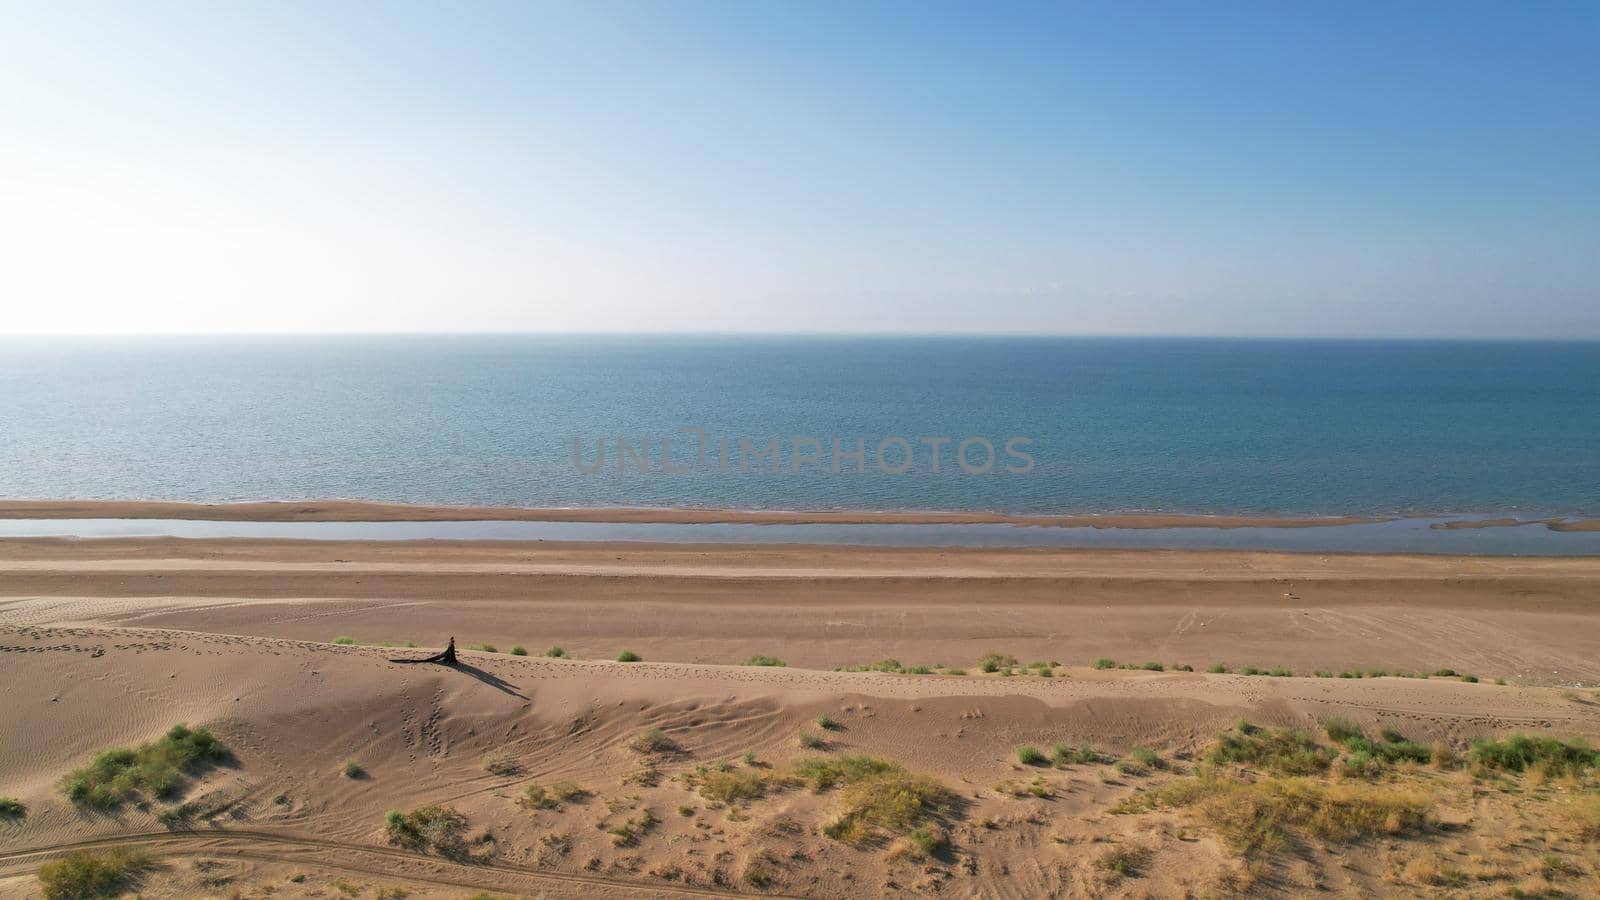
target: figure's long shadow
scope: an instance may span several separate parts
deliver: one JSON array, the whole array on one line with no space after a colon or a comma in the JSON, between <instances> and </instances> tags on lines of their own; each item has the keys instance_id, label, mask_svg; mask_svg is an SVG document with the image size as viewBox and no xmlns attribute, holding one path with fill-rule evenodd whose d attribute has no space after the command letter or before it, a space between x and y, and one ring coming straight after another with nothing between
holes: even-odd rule
<instances>
[{"instance_id":1,"label":"figure's long shadow","mask_svg":"<svg viewBox=\"0 0 1600 900\"><path fill-rule=\"evenodd\" d=\"M458 661L454 668L500 691L522 699L527 700L527 696L516 690L517 686L489 672L466 663Z\"/></svg>"}]
</instances>

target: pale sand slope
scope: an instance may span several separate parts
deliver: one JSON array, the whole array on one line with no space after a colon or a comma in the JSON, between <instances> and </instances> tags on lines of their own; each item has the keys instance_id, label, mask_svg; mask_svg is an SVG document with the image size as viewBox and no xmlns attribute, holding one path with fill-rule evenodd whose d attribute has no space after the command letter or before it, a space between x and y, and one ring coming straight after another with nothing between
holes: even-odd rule
<instances>
[{"instance_id":1,"label":"pale sand slope","mask_svg":"<svg viewBox=\"0 0 1600 900\"><path fill-rule=\"evenodd\" d=\"M101 541L0 541L0 596L28 602L0 605L0 621L120 624L325 641L344 634L367 642L394 641L523 644L535 652L556 643L578 655L610 657L626 647L652 659L731 664L758 653L775 654L796 667L831 668L893 657L906 664L969 666L987 650L1080 665L1102 656L1125 661L1292 668L1299 672L1371 669L1430 671L1443 667L1530 684L1600 685L1600 560L1142 551L972 550L430 542L364 543L145 540Z\"/></svg>"},{"instance_id":2,"label":"pale sand slope","mask_svg":"<svg viewBox=\"0 0 1600 900\"><path fill-rule=\"evenodd\" d=\"M992 785L1019 774L1011 752L1017 744L1090 741L1115 752L1146 744L1177 758L1202 748L1220 728L1243 716L1261 724L1309 726L1334 713L1402 729L1415 740L1448 740L1518 728L1600 735L1600 708L1553 690L1400 679L1329 680L1063 670L1055 679L884 675L660 663L579 662L467 652L464 671L387 663L388 650L170 631L6 625L0 631L0 697L7 712L0 752L1 792L23 799L30 811L22 823L0 826L0 875L31 871L41 857L23 852L124 835L170 834L151 814L130 807L112 815L76 811L55 787L62 775L105 747L151 739L176 720L212 726L239 760L206 776L187 795L222 811L153 847L182 857L232 860L238 850L272 867L233 872L241 880L284 877L293 867L368 885L399 884L449 897L452 885L601 897L591 882L562 881L563 876L736 886L753 861L769 866L777 891L819 896L942 889L959 896L1091 895L1116 889L1167 897L1203 888L1231 870L1230 853L1143 817L1107 816L1106 808L1135 789L1138 779L1108 778L1096 766L1050 773L1062 794L1050 802L998 794ZM832 751L866 750L938 776L968 799L952 831L957 856L948 864L894 862L878 847L854 848L816 835L833 798L793 789L754 803L741 814L714 807L669 778L656 787L623 786L618 777L639 768L641 756L626 745L641 728L662 727L684 750L663 760L666 775L749 751L780 768L801 753L794 735L822 711L841 720ZM437 802L451 803L492 836L490 866L460 866L429 857L381 854L383 812ZM1101 881L1090 851L1123 841L1155 853L1162 862L1121 887ZM595 795L560 812L534 812L513 803L526 782L574 781ZM1369 890L1382 883L1385 860L1351 855L1316 876L1335 890ZM633 846L616 847L604 830L648 808L662 821ZM485 756L510 751L526 770L510 777L484 772ZM172 863L151 887L183 893L194 870ZM339 769L353 758L371 777L348 780ZM1303 873L1291 866L1277 876L1296 886Z\"/></svg>"}]
</instances>

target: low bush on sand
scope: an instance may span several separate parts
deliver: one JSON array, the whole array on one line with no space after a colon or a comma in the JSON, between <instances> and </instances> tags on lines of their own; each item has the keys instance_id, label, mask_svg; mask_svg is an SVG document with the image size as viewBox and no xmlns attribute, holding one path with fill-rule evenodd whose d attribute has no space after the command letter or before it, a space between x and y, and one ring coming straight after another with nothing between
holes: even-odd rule
<instances>
[{"instance_id":1,"label":"low bush on sand","mask_svg":"<svg viewBox=\"0 0 1600 900\"><path fill-rule=\"evenodd\" d=\"M678 745L661 728L650 728L634 737L629 744L630 748L641 753L661 753L674 751L678 749Z\"/></svg>"},{"instance_id":2,"label":"low bush on sand","mask_svg":"<svg viewBox=\"0 0 1600 900\"><path fill-rule=\"evenodd\" d=\"M1018 761L1024 765L1037 766L1050 765L1050 759L1039 749L1030 745L1017 747L1016 754Z\"/></svg>"},{"instance_id":3,"label":"low bush on sand","mask_svg":"<svg viewBox=\"0 0 1600 900\"><path fill-rule=\"evenodd\" d=\"M347 636L340 636L333 639L332 643L338 645L355 645L358 643L355 638Z\"/></svg>"},{"instance_id":4,"label":"low bush on sand","mask_svg":"<svg viewBox=\"0 0 1600 900\"><path fill-rule=\"evenodd\" d=\"M551 646L545 651L544 655L549 658L564 658L568 657L567 651L563 648L559 646Z\"/></svg>"},{"instance_id":5,"label":"low bush on sand","mask_svg":"<svg viewBox=\"0 0 1600 900\"><path fill-rule=\"evenodd\" d=\"M535 809L554 810L560 809L565 804L585 796L588 792L574 783L563 781L545 787L536 783L527 785L524 790L524 804Z\"/></svg>"},{"instance_id":6,"label":"low bush on sand","mask_svg":"<svg viewBox=\"0 0 1600 900\"><path fill-rule=\"evenodd\" d=\"M1321 746L1306 732L1292 729L1264 729L1241 721L1233 728L1223 733L1218 742L1205 753L1205 760L1215 765L1247 765L1283 775L1307 775L1326 771L1337 754L1329 748Z\"/></svg>"},{"instance_id":7,"label":"low bush on sand","mask_svg":"<svg viewBox=\"0 0 1600 900\"><path fill-rule=\"evenodd\" d=\"M510 651L511 655L522 656L527 656L528 652L526 648L521 645L514 645Z\"/></svg>"},{"instance_id":8,"label":"low bush on sand","mask_svg":"<svg viewBox=\"0 0 1600 900\"><path fill-rule=\"evenodd\" d=\"M642 659L637 653L631 650L623 650L616 656L616 661L621 662L638 662Z\"/></svg>"},{"instance_id":9,"label":"low bush on sand","mask_svg":"<svg viewBox=\"0 0 1600 900\"><path fill-rule=\"evenodd\" d=\"M947 833L937 825L925 824L914 829L896 841L890 848L889 857L895 860L925 861L943 853L949 847L949 838Z\"/></svg>"},{"instance_id":10,"label":"low bush on sand","mask_svg":"<svg viewBox=\"0 0 1600 900\"><path fill-rule=\"evenodd\" d=\"M710 771L699 777L698 792L706 799L721 803L758 798L764 793L769 779L768 773L742 769L734 769L726 771Z\"/></svg>"},{"instance_id":11,"label":"low bush on sand","mask_svg":"<svg viewBox=\"0 0 1600 900\"><path fill-rule=\"evenodd\" d=\"M467 818L453 808L439 805L429 805L407 812L392 810L387 813L385 827L389 842L405 848L420 851L432 851L448 858L461 858L468 855L468 848L463 836L468 824Z\"/></svg>"},{"instance_id":12,"label":"low bush on sand","mask_svg":"<svg viewBox=\"0 0 1600 900\"><path fill-rule=\"evenodd\" d=\"M978 666L980 670L986 673L994 673L1004 669L1014 668L1018 663L1015 657L997 652L991 651L983 656L980 660Z\"/></svg>"},{"instance_id":13,"label":"low bush on sand","mask_svg":"<svg viewBox=\"0 0 1600 900\"><path fill-rule=\"evenodd\" d=\"M823 831L829 837L851 843L862 841L885 832L903 834L921 825L930 818L946 814L955 796L938 781L927 776L912 774L896 763L860 754L848 754L837 757L819 757L803 760L795 766L793 774L819 791L838 788L840 805L838 816L824 826Z\"/></svg>"},{"instance_id":14,"label":"low bush on sand","mask_svg":"<svg viewBox=\"0 0 1600 900\"><path fill-rule=\"evenodd\" d=\"M14 798L4 797L0 797L0 818L8 818L13 819L22 818L26 813L26 806L18 800Z\"/></svg>"},{"instance_id":15,"label":"low bush on sand","mask_svg":"<svg viewBox=\"0 0 1600 900\"><path fill-rule=\"evenodd\" d=\"M358 762L354 760L347 760L342 767L342 773L347 779L358 780L364 778L367 774L365 768Z\"/></svg>"},{"instance_id":16,"label":"low bush on sand","mask_svg":"<svg viewBox=\"0 0 1600 900\"><path fill-rule=\"evenodd\" d=\"M786 663L782 660L774 656L762 654L758 654L750 657L741 664L748 666L767 667L785 667Z\"/></svg>"},{"instance_id":17,"label":"low bush on sand","mask_svg":"<svg viewBox=\"0 0 1600 900\"><path fill-rule=\"evenodd\" d=\"M1081 744L1075 747L1060 743L1052 746L1052 756L1056 765L1080 765L1097 764L1106 760L1105 754L1086 744Z\"/></svg>"},{"instance_id":18,"label":"low bush on sand","mask_svg":"<svg viewBox=\"0 0 1600 900\"><path fill-rule=\"evenodd\" d=\"M1353 842L1377 835L1393 835L1420 828L1426 823L1428 804L1425 795L1391 786L1378 787L1360 784L1325 784L1304 778L1272 778L1253 783L1217 777L1183 778L1141 798L1148 805L1191 809L1236 850L1247 855L1280 850L1294 837L1312 837L1335 842Z\"/></svg>"},{"instance_id":19,"label":"low bush on sand","mask_svg":"<svg viewBox=\"0 0 1600 900\"><path fill-rule=\"evenodd\" d=\"M498 651L495 645L486 643L480 643L476 644L468 645L466 649L484 652L494 653Z\"/></svg>"},{"instance_id":20,"label":"low bush on sand","mask_svg":"<svg viewBox=\"0 0 1600 900\"><path fill-rule=\"evenodd\" d=\"M514 775L520 772L522 768L520 760L513 754L507 751L498 751L486 757L483 764L485 770L491 774L502 776Z\"/></svg>"},{"instance_id":21,"label":"low bush on sand","mask_svg":"<svg viewBox=\"0 0 1600 900\"><path fill-rule=\"evenodd\" d=\"M1469 759L1476 770L1483 771L1500 770L1518 772L1537 769L1552 777L1567 775L1583 775L1587 770L1600 766L1600 753L1581 740L1566 742L1551 737L1514 734L1502 740L1477 740L1471 745Z\"/></svg>"},{"instance_id":22,"label":"low bush on sand","mask_svg":"<svg viewBox=\"0 0 1600 900\"><path fill-rule=\"evenodd\" d=\"M204 728L193 729L177 724L157 741L131 749L120 748L101 752L89 766L74 771L63 781L63 790L74 804L105 809L115 807L143 791L165 799L177 792L186 777L206 766L227 760L229 751Z\"/></svg>"},{"instance_id":23,"label":"low bush on sand","mask_svg":"<svg viewBox=\"0 0 1600 900\"><path fill-rule=\"evenodd\" d=\"M43 895L48 900L78 900L82 898L107 897L119 895L132 884L140 873L152 865L152 857L141 851L118 848L102 853L83 851L73 853L62 859L46 863L40 868L38 875Z\"/></svg>"}]
</instances>

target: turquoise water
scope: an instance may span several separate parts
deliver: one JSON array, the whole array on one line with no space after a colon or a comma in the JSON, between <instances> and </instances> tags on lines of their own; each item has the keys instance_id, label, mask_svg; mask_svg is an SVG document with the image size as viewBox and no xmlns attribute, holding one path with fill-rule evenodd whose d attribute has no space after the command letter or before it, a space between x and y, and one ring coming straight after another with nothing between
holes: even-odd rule
<instances>
[{"instance_id":1,"label":"turquoise water","mask_svg":"<svg viewBox=\"0 0 1600 900\"><path fill-rule=\"evenodd\" d=\"M1600 344L1140 339L481 337L10 339L0 343L0 496L16 498L138 498L205 501L326 498L535 506L701 506L769 508L971 509L1037 512L1159 511L1250 514L1419 513L1600 514ZM972 475L951 463L954 444L981 436L997 447L994 471ZM904 475L879 471L873 451L880 440L897 434L914 448L913 465ZM777 437L782 472L738 470L738 438L757 448ZM616 436L648 447L648 471L616 471ZM832 471L832 441L849 450L859 435L867 451L862 474L849 459ZM1026 437L1031 471L1010 474L1004 441ZM794 437L817 439L821 459L791 472ZM588 466L602 437L610 452L604 470L585 474L574 462L574 437ZM937 474L919 437L950 437ZM706 430L713 450L701 465L688 425ZM672 437L676 473L661 472L661 436ZM714 448L719 437L732 438L733 460L723 472Z\"/></svg>"}]
</instances>

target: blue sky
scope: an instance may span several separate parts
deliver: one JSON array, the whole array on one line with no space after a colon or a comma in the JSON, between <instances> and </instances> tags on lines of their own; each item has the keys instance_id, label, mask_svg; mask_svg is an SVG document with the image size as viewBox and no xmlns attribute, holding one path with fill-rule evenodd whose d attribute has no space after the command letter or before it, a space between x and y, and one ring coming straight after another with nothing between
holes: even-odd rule
<instances>
[{"instance_id":1,"label":"blue sky","mask_svg":"<svg viewBox=\"0 0 1600 900\"><path fill-rule=\"evenodd\" d=\"M390 3L0 3L0 243L12 260L0 269L3 331L734 331L1600 337L1600 5L1573 3L1152 3L1148 4L750 3L412 4Z\"/></svg>"}]
</instances>

